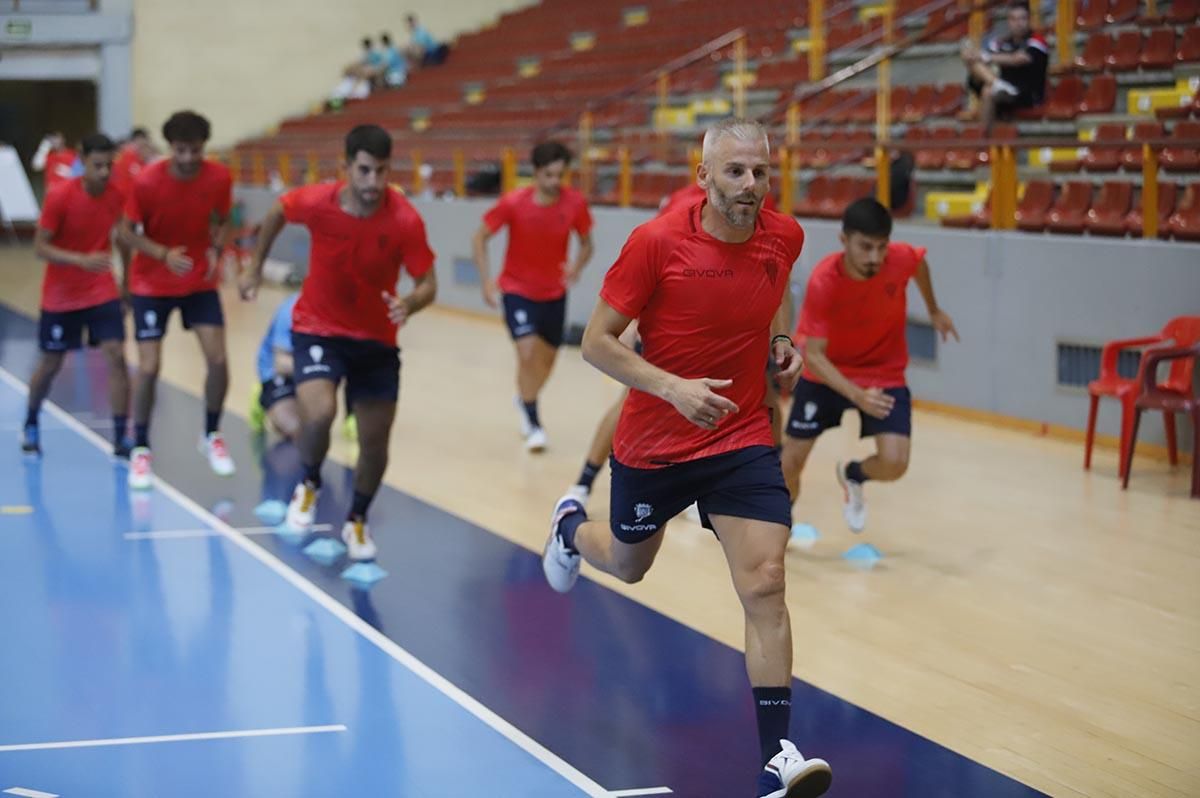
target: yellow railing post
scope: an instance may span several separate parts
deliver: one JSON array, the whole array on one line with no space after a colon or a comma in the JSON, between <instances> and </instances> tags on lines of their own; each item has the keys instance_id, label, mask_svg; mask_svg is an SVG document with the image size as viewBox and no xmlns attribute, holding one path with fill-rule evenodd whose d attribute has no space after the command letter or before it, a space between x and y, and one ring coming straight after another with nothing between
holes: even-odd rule
<instances>
[{"instance_id":1,"label":"yellow railing post","mask_svg":"<svg viewBox=\"0 0 1200 798\"><path fill-rule=\"evenodd\" d=\"M746 88L745 84L746 76L747 48L746 36L742 35L734 42L734 59L735 67L733 79L733 101L735 116L744 119L746 111Z\"/></svg>"},{"instance_id":2,"label":"yellow railing post","mask_svg":"<svg viewBox=\"0 0 1200 798\"><path fill-rule=\"evenodd\" d=\"M788 106L786 112L786 133L785 142L787 146L794 147L798 144L800 136L800 107L798 102L792 101Z\"/></svg>"},{"instance_id":3,"label":"yellow railing post","mask_svg":"<svg viewBox=\"0 0 1200 798\"><path fill-rule=\"evenodd\" d=\"M965 9L969 9L968 24L968 36L970 40L976 48L980 48L986 31L986 20L985 13L982 6L973 4L970 0L960 0L960 8Z\"/></svg>"},{"instance_id":4,"label":"yellow railing post","mask_svg":"<svg viewBox=\"0 0 1200 798\"><path fill-rule=\"evenodd\" d=\"M1074 59L1074 35L1076 23L1076 7L1075 0L1058 0L1057 5L1055 25L1056 29L1056 46L1059 64L1071 64Z\"/></svg>"},{"instance_id":5,"label":"yellow railing post","mask_svg":"<svg viewBox=\"0 0 1200 798\"><path fill-rule=\"evenodd\" d=\"M580 118L578 140L580 152L580 189L585 197L591 198L593 186L593 178L591 164L593 117L591 111L585 111Z\"/></svg>"},{"instance_id":6,"label":"yellow railing post","mask_svg":"<svg viewBox=\"0 0 1200 798\"><path fill-rule=\"evenodd\" d=\"M422 152L418 149L411 150L411 158L413 174L412 181L412 189L414 196L420 195L425 190L424 179L421 173L422 159Z\"/></svg>"},{"instance_id":7,"label":"yellow railing post","mask_svg":"<svg viewBox=\"0 0 1200 798\"><path fill-rule=\"evenodd\" d=\"M506 147L503 152L502 158L501 187L502 192L506 193L513 190L516 186L517 172L517 164L515 152L511 147Z\"/></svg>"},{"instance_id":8,"label":"yellow railing post","mask_svg":"<svg viewBox=\"0 0 1200 798\"><path fill-rule=\"evenodd\" d=\"M794 206L794 178L791 152L786 146L780 149L780 180L779 203L779 212L791 216Z\"/></svg>"},{"instance_id":9,"label":"yellow railing post","mask_svg":"<svg viewBox=\"0 0 1200 798\"><path fill-rule=\"evenodd\" d=\"M999 155L1002 165L1002 176L1004 199L1004 210L1001 229L1012 230L1016 228L1015 217L1017 203L1018 185L1015 152L1010 146L1006 145L1000 148Z\"/></svg>"},{"instance_id":10,"label":"yellow railing post","mask_svg":"<svg viewBox=\"0 0 1200 798\"><path fill-rule=\"evenodd\" d=\"M809 28L810 32L809 53L809 81L815 81L823 79L826 75L825 52L825 0L812 0L809 4Z\"/></svg>"},{"instance_id":11,"label":"yellow railing post","mask_svg":"<svg viewBox=\"0 0 1200 798\"><path fill-rule=\"evenodd\" d=\"M466 196L466 176L465 157L461 148L456 148L453 152L454 176L454 190L457 197L461 198Z\"/></svg>"},{"instance_id":12,"label":"yellow railing post","mask_svg":"<svg viewBox=\"0 0 1200 798\"><path fill-rule=\"evenodd\" d=\"M886 207L890 207L890 155L886 144L890 138L891 116L891 91L890 58L885 58L878 64L878 83L876 101L876 134L877 144L875 149L877 200ZM894 37L894 0L886 0L883 15L883 43L885 47L892 44Z\"/></svg>"},{"instance_id":13,"label":"yellow railing post","mask_svg":"<svg viewBox=\"0 0 1200 798\"><path fill-rule=\"evenodd\" d=\"M630 153L628 147L621 146L618 153L619 167L618 184L619 188L618 201L621 208L629 207L632 203L632 170Z\"/></svg>"},{"instance_id":14,"label":"yellow railing post","mask_svg":"<svg viewBox=\"0 0 1200 798\"><path fill-rule=\"evenodd\" d=\"M694 183L697 179L698 168L702 158L702 152L700 148L696 147L689 148L689 158L690 182Z\"/></svg>"},{"instance_id":15,"label":"yellow railing post","mask_svg":"<svg viewBox=\"0 0 1200 798\"><path fill-rule=\"evenodd\" d=\"M255 185L266 185L266 175L265 156L260 152L255 152L251 157L252 183Z\"/></svg>"},{"instance_id":16,"label":"yellow railing post","mask_svg":"<svg viewBox=\"0 0 1200 798\"><path fill-rule=\"evenodd\" d=\"M1157 4L1157 0L1147 0L1146 9L1147 17L1152 19L1158 17Z\"/></svg>"},{"instance_id":17,"label":"yellow railing post","mask_svg":"<svg viewBox=\"0 0 1200 798\"><path fill-rule=\"evenodd\" d=\"M656 83L657 95L657 107L654 116L654 128L656 135L656 157L660 162L666 160L668 140L667 128L664 122L665 114L668 107L670 90L670 75L664 71L658 74Z\"/></svg>"},{"instance_id":18,"label":"yellow railing post","mask_svg":"<svg viewBox=\"0 0 1200 798\"><path fill-rule=\"evenodd\" d=\"M305 183L312 184L319 182L319 163L317 154L310 150L306 155L306 160Z\"/></svg>"},{"instance_id":19,"label":"yellow railing post","mask_svg":"<svg viewBox=\"0 0 1200 798\"><path fill-rule=\"evenodd\" d=\"M242 157L235 151L231 151L228 157L232 182L236 185L243 182L242 165Z\"/></svg>"},{"instance_id":20,"label":"yellow railing post","mask_svg":"<svg viewBox=\"0 0 1200 798\"><path fill-rule=\"evenodd\" d=\"M277 162L277 168L281 179L284 186L290 187L292 184L291 159L290 153L283 152L278 155Z\"/></svg>"},{"instance_id":21,"label":"yellow railing post","mask_svg":"<svg viewBox=\"0 0 1200 798\"><path fill-rule=\"evenodd\" d=\"M1143 165L1142 207L1143 223L1143 239L1148 240L1156 238L1158 234L1159 214L1159 204L1158 167L1157 152L1147 143L1142 145L1143 149L1142 161Z\"/></svg>"}]
</instances>

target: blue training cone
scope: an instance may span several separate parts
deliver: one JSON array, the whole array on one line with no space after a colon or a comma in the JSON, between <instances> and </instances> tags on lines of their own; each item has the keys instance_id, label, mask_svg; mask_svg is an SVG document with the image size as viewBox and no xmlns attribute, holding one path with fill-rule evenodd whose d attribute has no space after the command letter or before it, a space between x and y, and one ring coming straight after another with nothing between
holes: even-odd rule
<instances>
[{"instance_id":1,"label":"blue training cone","mask_svg":"<svg viewBox=\"0 0 1200 798\"><path fill-rule=\"evenodd\" d=\"M342 572L341 577L359 587L367 589L387 576L388 572L372 562L361 562L350 566Z\"/></svg>"},{"instance_id":2,"label":"blue training cone","mask_svg":"<svg viewBox=\"0 0 1200 798\"><path fill-rule=\"evenodd\" d=\"M323 565L328 566L340 559L347 549L343 543L330 538L318 538L303 549L303 553L311 559Z\"/></svg>"},{"instance_id":3,"label":"blue training cone","mask_svg":"<svg viewBox=\"0 0 1200 798\"><path fill-rule=\"evenodd\" d=\"M275 500L267 500L256 506L254 510L256 517L260 519L265 525L272 526L280 524L285 519L287 505L281 501Z\"/></svg>"},{"instance_id":4,"label":"blue training cone","mask_svg":"<svg viewBox=\"0 0 1200 798\"><path fill-rule=\"evenodd\" d=\"M872 568L882 559L883 555L877 548L868 543L862 543L854 546L847 550L842 556L851 564L857 567L864 568Z\"/></svg>"},{"instance_id":5,"label":"blue training cone","mask_svg":"<svg viewBox=\"0 0 1200 798\"><path fill-rule=\"evenodd\" d=\"M806 542L811 543L819 540L821 536L816 527L810 524L802 523L795 523L791 529L791 538L799 542Z\"/></svg>"}]
</instances>

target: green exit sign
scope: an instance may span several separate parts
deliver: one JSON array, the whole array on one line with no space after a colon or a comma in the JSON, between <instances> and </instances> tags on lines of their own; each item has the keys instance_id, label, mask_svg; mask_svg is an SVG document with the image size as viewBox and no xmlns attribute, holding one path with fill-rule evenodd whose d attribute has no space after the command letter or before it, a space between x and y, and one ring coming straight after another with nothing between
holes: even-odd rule
<instances>
[{"instance_id":1,"label":"green exit sign","mask_svg":"<svg viewBox=\"0 0 1200 798\"><path fill-rule=\"evenodd\" d=\"M12 39L27 39L31 37L32 29L32 20L26 19L11 19L6 21L5 26L5 33L7 38Z\"/></svg>"}]
</instances>

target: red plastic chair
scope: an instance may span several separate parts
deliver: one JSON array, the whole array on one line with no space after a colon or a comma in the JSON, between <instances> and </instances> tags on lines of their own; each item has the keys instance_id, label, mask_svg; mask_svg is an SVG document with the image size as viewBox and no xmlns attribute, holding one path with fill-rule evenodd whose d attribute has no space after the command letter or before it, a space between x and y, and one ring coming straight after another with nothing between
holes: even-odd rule
<instances>
[{"instance_id":1,"label":"red plastic chair","mask_svg":"<svg viewBox=\"0 0 1200 798\"><path fill-rule=\"evenodd\" d=\"M1085 114L1111 113L1115 107L1117 94L1117 84L1114 75L1104 74L1094 76L1088 85L1085 93L1078 107L1078 113Z\"/></svg>"},{"instance_id":2,"label":"red plastic chair","mask_svg":"<svg viewBox=\"0 0 1200 798\"><path fill-rule=\"evenodd\" d=\"M1090 469L1099 401L1101 397L1108 396L1118 399L1122 406L1120 445L1119 474L1123 480L1126 476L1126 462L1131 445L1136 403L1146 370L1147 356L1143 355L1138 377L1134 379L1122 378L1117 371L1117 360L1121 351L1138 347L1146 347L1171 341L1178 347L1190 347L1200 342L1200 316L1194 317L1178 317L1169 321L1158 335L1108 342L1102 349L1100 377L1088 384L1089 412L1086 432L1084 469ZM1180 394L1192 396L1192 363L1188 362L1172 368L1170 375L1158 387ZM1176 463L1174 414L1164 414L1169 450L1169 457L1172 464ZM1180 379L1186 370L1186 382ZM1155 373L1150 372L1152 381Z\"/></svg>"},{"instance_id":3,"label":"red plastic chair","mask_svg":"<svg viewBox=\"0 0 1200 798\"><path fill-rule=\"evenodd\" d=\"M1195 345L1152 350L1144 355L1139 384L1140 394L1135 403L1133 421L1128 449L1123 460L1122 489L1127 489L1141 416L1144 411L1162 411L1164 416L1171 465L1177 464L1174 417L1177 412L1190 415L1193 429L1193 456L1191 498L1200 498L1200 402L1193 390L1192 376L1196 362L1200 357L1200 343ZM1155 380L1159 364L1172 360L1168 380L1156 385Z\"/></svg>"},{"instance_id":4,"label":"red plastic chair","mask_svg":"<svg viewBox=\"0 0 1200 798\"><path fill-rule=\"evenodd\" d=\"M1169 235L1169 219L1175 210L1178 188L1176 183L1159 181L1159 189L1158 206L1159 210L1158 237L1165 240ZM1144 220L1141 203L1143 199L1139 196L1136 204L1126 218L1126 229L1132 237L1139 238L1143 236Z\"/></svg>"}]
</instances>

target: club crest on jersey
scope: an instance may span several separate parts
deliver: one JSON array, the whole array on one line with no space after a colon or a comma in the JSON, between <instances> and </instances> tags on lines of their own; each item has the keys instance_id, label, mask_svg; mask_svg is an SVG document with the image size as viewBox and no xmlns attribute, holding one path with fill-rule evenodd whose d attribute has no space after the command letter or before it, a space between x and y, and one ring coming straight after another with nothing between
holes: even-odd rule
<instances>
[{"instance_id":1,"label":"club crest on jersey","mask_svg":"<svg viewBox=\"0 0 1200 798\"><path fill-rule=\"evenodd\" d=\"M51 327L50 333L53 340L58 341L62 339L63 334L63 330L62 326L56 324Z\"/></svg>"},{"instance_id":2,"label":"club crest on jersey","mask_svg":"<svg viewBox=\"0 0 1200 798\"><path fill-rule=\"evenodd\" d=\"M648 503L638 503L634 505L635 522L640 523L653 514L653 506Z\"/></svg>"},{"instance_id":3,"label":"club crest on jersey","mask_svg":"<svg viewBox=\"0 0 1200 798\"><path fill-rule=\"evenodd\" d=\"M322 347L319 345L313 345L309 347L309 355L313 362L318 364L322 361L324 352Z\"/></svg>"}]
</instances>

